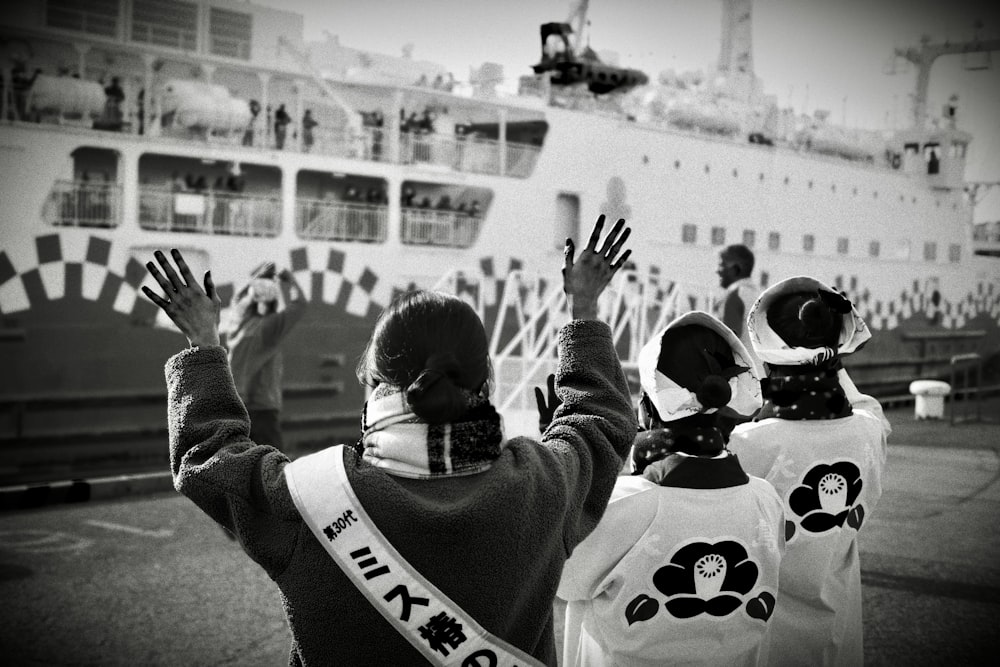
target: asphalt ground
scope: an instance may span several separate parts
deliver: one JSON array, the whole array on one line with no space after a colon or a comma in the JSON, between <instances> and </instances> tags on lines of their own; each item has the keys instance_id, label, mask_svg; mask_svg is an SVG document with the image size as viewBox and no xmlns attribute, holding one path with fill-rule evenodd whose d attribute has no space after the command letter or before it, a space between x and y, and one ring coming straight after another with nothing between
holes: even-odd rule
<instances>
[{"instance_id":1,"label":"asphalt ground","mask_svg":"<svg viewBox=\"0 0 1000 667\"><path fill-rule=\"evenodd\" d=\"M189 501L145 478L95 484L89 501L50 504L0 513L0 663L20 665L286 665L289 637L276 587L250 559ZM893 426L883 496L859 537L864 588L866 665L994 665L1000 650L1000 454L1000 426L993 424L913 421L912 408L889 411ZM556 604L557 628L563 610Z\"/></svg>"}]
</instances>

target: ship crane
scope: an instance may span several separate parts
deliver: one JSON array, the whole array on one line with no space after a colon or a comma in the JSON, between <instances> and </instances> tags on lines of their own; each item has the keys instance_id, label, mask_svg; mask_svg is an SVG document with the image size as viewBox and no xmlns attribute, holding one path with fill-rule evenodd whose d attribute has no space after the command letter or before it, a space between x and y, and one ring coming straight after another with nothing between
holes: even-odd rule
<instances>
[{"instance_id":1,"label":"ship crane","mask_svg":"<svg viewBox=\"0 0 1000 667\"><path fill-rule=\"evenodd\" d=\"M927 101L930 73L933 64L936 59L945 55L987 53L994 51L1000 51L1000 39L981 41L975 38L973 41L953 44L948 42L940 43L931 43L929 37L925 36L921 39L921 44L919 48L912 47L904 49L900 48L895 49L895 56L900 57L915 65L917 69L916 91L914 99L913 110L915 128L923 128L927 114Z\"/></svg>"},{"instance_id":2,"label":"ship crane","mask_svg":"<svg viewBox=\"0 0 1000 667\"><path fill-rule=\"evenodd\" d=\"M322 93L331 99L345 114L347 125L356 133L360 133L360 122L355 111L330 85L308 57L300 51L284 36L278 36L278 42L279 50L283 48L308 70L314 81L319 87Z\"/></svg>"}]
</instances>

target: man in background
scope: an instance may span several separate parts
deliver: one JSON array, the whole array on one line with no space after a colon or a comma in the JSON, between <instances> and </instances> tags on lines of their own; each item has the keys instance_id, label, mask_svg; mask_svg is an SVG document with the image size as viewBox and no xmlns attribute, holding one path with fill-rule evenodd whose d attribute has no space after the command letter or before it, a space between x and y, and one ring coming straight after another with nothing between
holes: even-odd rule
<instances>
[{"instance_id":1,"label":"man in background","mask_svg":"<svg viewBox=\"0 0 1000 667\"><path fill-rule=\"evenodd\" d=\"M753 253L745 244L728 245L720 252L718 268L716 272L720 280L720 285L725 291L724 295L716 304L714 314L734 332L748 349L753 357L758 377L763 377L763 366L753 353L747 329L747 316L760 291L757 285L752 282L750 277L754 268L755 258Z\"/></svg>"}]
</instances>

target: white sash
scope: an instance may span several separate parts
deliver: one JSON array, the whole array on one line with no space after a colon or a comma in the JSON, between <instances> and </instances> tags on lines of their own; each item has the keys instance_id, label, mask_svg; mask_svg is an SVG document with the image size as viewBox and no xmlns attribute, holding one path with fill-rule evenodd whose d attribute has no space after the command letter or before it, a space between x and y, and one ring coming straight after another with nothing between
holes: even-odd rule
<instances>
[{"instance_id":1,"label":"white sash","mask_svg":"<svg viewBox=\"0 0 1000 667\"><path fill-rule=\"evenodd\" d=\"M519 649L490 634L465 612L411 566L388 541L367 514L351 488L343 463L343 444L298 459L285 467L285 477L292 499L303 518L337 564L386 620L433 664L467 667L542 666L540 662Z\"/></svg>"}]
</instances>

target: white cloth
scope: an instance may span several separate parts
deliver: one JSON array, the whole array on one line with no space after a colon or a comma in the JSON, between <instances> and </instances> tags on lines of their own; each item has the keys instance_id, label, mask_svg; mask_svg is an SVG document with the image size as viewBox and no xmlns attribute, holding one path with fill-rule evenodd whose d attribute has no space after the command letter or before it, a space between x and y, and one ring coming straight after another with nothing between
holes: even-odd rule
<instances>
[{"instance_id":1,"label":"white cloth","mask_svg":"<svg viewBox=\"0 0 1000 667\"><path fill-rule=\"evenodd\" d=\"M693 325L705 327L719 334L731 346L736 364L751 369L730 379L731 398L728 407L743 415L752 415L762 404L760 385L754 361L747 349L729 328L710 314L699 311L691 311L675 319L653 337L640 351L637 362L641 387L651 400L662 421L672 421L695 414L715 412L715 409L705 409L692 391L682 387L657 369L663 334L667 331L683 326Z\"/></svg>"},{"instance_id":2,"label":"white cloth","mask_svg":"<svg viewBox=\"0 0 1000 667\"><path fill-rule=\"evenodd\" d=\"M641 477L619 477L608 509L595 530L574 551L564 569L557 595L568 602L562 665L639 666L697 664L743 665L765 664L768 621L778 583L779 564L784 547L782 505L773 488L763 480L751 477L748 483L724 488L701 489L659 486ZM739 605L727 613L709 614L707 606L720 603L720 596L738 598ZM711 550L723 542L746 556L723 562ZM689 592L665 594L660 588L670 588L669 581L687 583ZM735 580L751 581L745 593L731 592ZM692 563L682 555L699 548L707 552ZM725 568L714 577L704 575L705 565ZM678 599L685 606L687 618L675 615ZM676 562L688 562L686 568Z\"/></svg>"},{"instance_id":3,"label":"white cloth","mask_svg":"<svg viewBox=\"0 0 1000 667\"><path fill-rule=\"evenodd\" d=\"M871 338L871 332L853 304L850 313L844 316L837 349L791 347L775 332L767 321L767 310L776 299L788 293L801 292L833 292L832 288L811 277L799 276L786 279L765 290L753 305L748 317L747 327L751 344L758 358L765 363L781 365L801 365L816 364L829 359L836 355L841 356L852 353Z\"/></svg>"},{"instance_id":4,"label":"white cloth","mask_svg":"<svg viewBox=\"0 0 1000 667\"><path fill-rule=\"evenodd\" d=\"M787 538L787 552L781 566L780 587L770 640L770 660L772 664L835 665L853 666L863 664L862 605L857 533L869 519L882 493L882 479L886 458L886 437L880 417L856 406L853 415L842 419L820 421L767 419L737 426L730 438L729 449L736 453L748 474L761 476L773 485L784 502L785 516L795 531Z\"/></svg>"}]
</instances>

